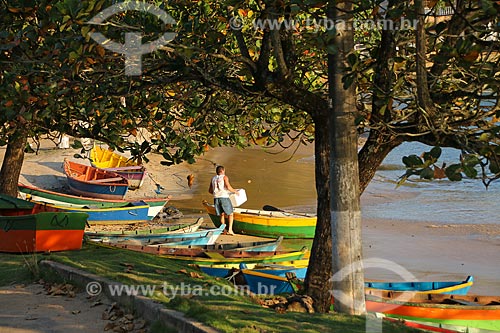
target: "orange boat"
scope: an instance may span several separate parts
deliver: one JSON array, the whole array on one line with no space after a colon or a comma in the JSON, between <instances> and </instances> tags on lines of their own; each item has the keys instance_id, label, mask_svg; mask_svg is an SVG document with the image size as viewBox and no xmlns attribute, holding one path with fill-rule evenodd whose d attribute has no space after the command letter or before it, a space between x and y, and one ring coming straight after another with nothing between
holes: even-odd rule
<instances>
[{"instance_id":1,"label":"orange boat","mask_svg":"<svg viewBox=\"0 0 500 333\"><path fill-rule=\"evenodd\" d=\"M366 296L366 305L367 311L372 312L379 313L389 318L395 318L436 327L463 332L486 330L500 332L500 296L451 295L439 294L422 294L403 292L392 292L371 290Z\"/></svg>"},{"instance_id":2,"label":"orange boat","mask_svg":"<svg viewBox=\"0 0 500 333\"><path fill-rule=\"evenodd\" d=\"M2 194L0 194L0 252L25 253L72 250L76 250L81 248L86 223L88 215L85 213L71 213L59 211L56 209L42 205L29 202Z\"/></svg>"},{"instance_id":3,"label":"orange boat","mask_svg":"<svg viewBox=\"0 0 500 333\"><path fill-rule=\"evenodd\" d=\"M72 192L78 195L103 199L123 199L128 190L128 181L117 173L74 162L66 159L64 161L64 171L67 177L69 187Z\"/></svg>"}]
</instances>

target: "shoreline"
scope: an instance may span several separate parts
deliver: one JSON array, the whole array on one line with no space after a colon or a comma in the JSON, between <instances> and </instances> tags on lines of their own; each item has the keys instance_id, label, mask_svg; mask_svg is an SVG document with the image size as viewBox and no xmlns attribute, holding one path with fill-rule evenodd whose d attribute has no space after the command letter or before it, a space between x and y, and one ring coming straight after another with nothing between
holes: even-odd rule
<instances>
[{"instance_id":1,"label":"shoreline","mask_svg":"<svg viewBox=\"0 0 500 333\"><path fill-rule=\"evenodd\" d=\"M227 146L211 150L197 160L195 164L184 163L168 167L158 164L162 159L161 155L151 154L146 167L150 175L141 189L127 193L127 199L173 195L170 203L188 216L200 215L210 221L200 202L211 198L207 191L216 164L225 165L233 187L246 189L249 200L243 207L259 209L260 205L267 204L282 208L314 211L316 203L314 185L314 165L312 161L303 162L312 155L312 147L303 147L296 152L291 161L283 163L291 154L270 154L260 148L241 151ZM451 216L450 223L424 222L407 219L384 219L362 217L364 258L379 258L398 264L420 280L460 280L471 274L476 279L470 293L495 295L500 293L500 280L495 263L499 257L500 243L500 224L454 224ZM79 150L53 148L53 143L43 145L38 155L26 154L19 181L48 189L67 190L65 177L62 168L62 162L65 157L81 163L89 162L72 158ZM371 205L416 197L415 193L383 190L369 187L362 196L362 209ZM398 275L385 269L369 269L365 270L367 278L398 280ZM154 192L157 182L165 189L159 196ZM187 176L192 174L195 178L193 186L188 187ZM6 148L1 148L0 153L1 158Z\"/></svg>"}]
</instances>

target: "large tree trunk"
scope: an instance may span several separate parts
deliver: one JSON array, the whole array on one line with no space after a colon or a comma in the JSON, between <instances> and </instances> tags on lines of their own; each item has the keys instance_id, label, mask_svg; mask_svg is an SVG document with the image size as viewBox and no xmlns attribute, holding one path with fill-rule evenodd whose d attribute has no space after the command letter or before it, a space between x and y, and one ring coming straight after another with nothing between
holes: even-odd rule
<instances>
[{"instance_id":1,"label":"large tree trunk","mask_svg":"<svg viewBox=\"0 0 500 333\"><path fill-rule=\"evenodd\" d=\"M342 79L345 74L345 68L348 67L347 56L353 49L354 43L353 20L352 12L353 3L345 1L329 1L328 19L334 22L341 20L347 24L347 29L337 31L333 41L337 49L334 54L328 53L328 73L330 104L329 114L331 130L330 135L331 148L330 163L330 199L332 242L333 291L334 301L334 309L339 312L356 315L360 315L366 313L364 290L364 275L362 261L361 219L359 181L358 161L357 156L357 133L355 122L356 100L354 83L345 89L343 85Z\"/></svg>"},{"instance_id":2,"label":"large tree trunk","mask_svg":"<svg viewBox=\"0 0 500 333\"><path fill-rule=\"evenodd\" d=\"M0 193L2 193L17 197L18 193L18 183L24 158L24 152L28 138L19 131L10 136L0 172Z\"/></svg>"},{"instance_id":3,"label":"large tree trunk","mask_svg":"<svg viewBox=\"0 0 500 333\"><path fill-rule=\"evenodd\" d=\"M306 279L305 280L305 292L314 299L314 307L317 312L327 312L331 304L331 289L332 263L331 259L332 251L330 216L329 161L330 152L329 133L330 128L328 115L324 112L322 117L318 117L314 118L315 125L315 173L317 197L317 222Z\"/></svg>"}]
</instances>

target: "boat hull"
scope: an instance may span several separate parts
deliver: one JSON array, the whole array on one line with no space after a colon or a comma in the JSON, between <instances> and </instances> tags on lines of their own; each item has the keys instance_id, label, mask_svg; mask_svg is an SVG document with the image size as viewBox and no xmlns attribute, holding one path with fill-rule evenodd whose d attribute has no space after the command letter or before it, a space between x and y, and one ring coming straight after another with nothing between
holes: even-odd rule
<instances>
[{"instance_id":1,"label":"boat hull","mask_svg":"<svg viewBox=\"0 0 500 333\"><path fill-rule=\"evenodd\" d=\"M120 168L113 168L103 169L105 170L112 171L118 174L124 178L127 179L129 187L130 190L134 190L138 189L143 185L145 178L146 173L146 169L143 167L138 171L132 171L124 170Z\"/></svg>"},{"instance_id":2,"label":"boat hull","mask_svg":"<svg viewBox=\"0 0 500 333\"><path fill-rule=\"evenodd\" d=\"M123 199L128 190L128 181L114 172L104 170L70 161L66 158L64 161L64 171L67 177L68 185L71 191L75 194L85 196L103 199Z\"/></svg>"},{"instance_id":3,"label":"boat hull","mask_svg":"<svg viewBox=\"0 0 500 333\"><path fill-rule=\"evenodd\" d=\"M160 250L164 247L170 247L178 245L191 246L202 246L211 245L215 243L217 239L222 233L226 225L224 225L216 229L199 230L194 232L186 233L173 233L142 235L105 235L97 233L85 233L89 240L114 247L124 248L136 250L143 252L152 253L164 252L167 250Z\"/></svg>"},{"instance_id":4,"label":"boat hull","mask_svg":"<svg viewBox=\"0 0 500 333\"><path fill-rule=\"evenodd\" d=\"M175 240L199 237L203 237L207 235L208 231L200 231L198 230L203 223L203 218L200 218L194 223L176 228L168 227L164 228L114 232L86 232L85 234L87 238L97 240L101 242L134 242L137 244L145 244L154 242L156 243L166 241L170 238ZM217 229L211 229L215 231Z\"/></svg>"},{"instance_id":5,"label":"boat hull","mask_svg":"<svg viewBox=\"0 0 500 333\"><path fill-rule=\"evenodd\" d=\"M117 186L112 184L106 185L102 185L97 186L92 184L87 184L76 181L68 177L68 184L70 191L78 195L87 196L103 199L123 199L128 190L128 187L121 186Z\"/></svg>"},{"instance_id":6,"label":"boat hull","mask_svg":"<svg viewBox=\"0 0 500 333\"><path fill-rule=\"evenodd\" d=\"M47 203L59 206L68 206L78 208L86 207L97 208L116 208L128 206L131 202L123 199L107 200L83 196L78 196L46 190L31 186L19 183L18 186L20 192L24 195L26 200ZM148 204L148 218L151 220L162 210L169 201L171 197L165 197L163 198L145 198L141 200Z\"/></svg>"},{"instance_id":7,"label":"boat hull","mask_svg":"<svg viewBox=\"0 0 500 333\"><path fill-rule=\"evenodd\" d=\"M0 252L23 253L55 251L77 250L81 248L84 231L87 219L87 214L81 213L41 212L40 213L16 216L0 216Z\"/></svg>"},{"instance_id":8,"label":"boat hull","mask_svg":"<svg viewBox=\"0 0 500 333\"><path fill-rule=\"evenodd\" d=\"M125 207L96 209L92 208L82 208L59 206L52 206L52 207L63 211L84 213L88 214L88 224L98 224L102 223L109 224L123 224L140 223L149 221L148 212L149 206L143 200L138 202L131 202L129 206Z\"/></svg>"},{"instance_id":9,"label":"boat hull","mask_svg":"<svg viewBox=\"0 0 500 333\"><path fill-rule=\"evenodd\" d=\"M114 248L120 248L159 256L163 258L179 260L187 263L200 265L223 264L259 263L270 263L293 260L301 259L306 255L307 251L305 248L300 251L285 252L266 256L242 257L226 257L223 255L217 253L213 253L209 251L205 252L203 257L195 256L196 257L169 255L169 247L155 246L140 246L125 244L114 244L112 245L103 245L106 246L110 246Z\"/></svg>"},{"instance_id":10,"label":"boat hull","mask_svg":"<svg viewBox=\"0 0 500 333\"><path fill-rule=\"evenodd\" d=\"M370 312L380 313L387 317L414 321L420 323L437 324L452 327L460 332L473 331L472 329L484 330L488 330L496 332L500 332L500 297L484 297L452 296L429 294L428 295L420 294L417 299L415 295L406 300L398 300L402 296L398 296L395 300L396 295L393 295L392 299L369 295L366 296L366 309ZM497 304L495 305L480 305L477 301L483 298L491 298L490 304ZM457 304L450 304L455 300ZM443 301L449 304L443 304Z\"/></svg>"},{"instance_id":11,"label":"boat hull","mask_svg":"<svg viewBox=\"0 0 500 333\"><path fill-rule=\"evenodd\" d=\"M316 225L316 217L312 216L307 217L295 216L287 216L277 212L273 217L272 212L264 212L260 211L235 208L234 213L233 231L237 233L263 237L275 238L281 236L285 238L310 239L314 237ZM221 225L220 217L215 214L215 207L207 203L203 204L215 226Z\"/></svg>"}]
</instances>

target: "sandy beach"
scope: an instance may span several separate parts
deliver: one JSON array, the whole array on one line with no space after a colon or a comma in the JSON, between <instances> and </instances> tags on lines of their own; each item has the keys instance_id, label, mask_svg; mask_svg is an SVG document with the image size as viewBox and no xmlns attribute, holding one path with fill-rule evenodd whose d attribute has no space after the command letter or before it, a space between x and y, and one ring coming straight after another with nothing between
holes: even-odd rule
<instances>
[{"instance_id":1,"label":"sandy beach","mask_svg":"<svg viewBox=\"0 0 500 333\"><path fill-rule=\"evenodd\" d=\"M279 154L272 154L259 148L240 151L230 147L220 147L209 151L194 164L185 163L168 167L160 165L161 156L152 154L147 157L151 160L146 165L150 176L139 190L129 192L126 198L135 198L172 195L171 203L187 216L203 216L209 221L201 204L202 200L212 200L207 190L215 165L225 165L233 187L246 189L248 200L243 207L256 208L269 204L279 207L313 212L315 208L314 165L311 160L313 154L312 147L301 147L292 157L289 151ZM458 280L474 274L476 281L471 291L478 294L500 294L500 282L498 266L492 263L498 262L500 246L500 224L454 224L452 215L446 225L419 221L363 218L364 260L382 259L394 263L393 267L379 269L367 267L366 274L367 278L401 280L399 270L406 270L419 280L442 279ZM88 160L76 159L72 156L80 151L72 149L57 149L53 143L45 141L38 154L27 154L22 171L21 181L47 189L67 190L66 180L62 168L62 159L67 158L89 164ZM382 191L377 188L369 187L362 196L362 207L379 203L411 198L412 194L401 191ZM188 187L187 175L194 175L194 183ZM161 195L155 192L159 183L163 188ZM409 212L409 216L419 212Z\"/></svg>"},{"instance_id":2,"label":"sandy beach","mask_svg":"<svg viewBox=\"0 0 500 333\"><path fill-rule=\"evenodd\" d=\"M500 280L497 262L500 256L500 224L455 224L452 215L448 224L400 220L363 218L363 239L365 260L381 259L395 263L393 267L379 269L367 267L366 276L373 279L400 279L398 271L404 269L420 280L441 279L459 280L473 274L476 280L471 292L479 294L500 294ZM161 156L153 154L148 156L150 160L146 165L150 176L139 190L129 192L126 198L135 198L172 195L171 203L187 216L202 216L209 222L201 204L202 199L211 200L207 190L216 164L225 165L232 184L236 188L246 188L248 200L243 207L258 208L265 204L271 204L277 207L315 211L314 165L311 161L312 147L304 147L298 150L287 163L291 153L271 154L259 148L241 151L233 148L222 147L209 151L194 164L185 163L168 167L160 165ZM89 164L88 160L76 159L72 156L80 151L72 149L57 149L52 142L44 142L38 154L26 154L20 181L48 189L67 191L66 179L62 169L62 160L66 158ZM376 188L369 187L362 196L362 207L382 202L394 201L412 195L401 191L382 191ZM190 189L187 180L188 175L194 175L194 183ZM158 182L164 188L161 194L154 193ZM418 213L409 211L409 216Z\"/></svg>"}]
</instances>

